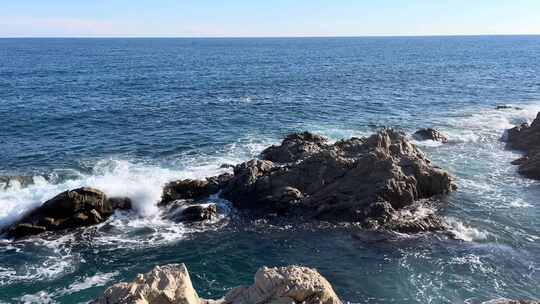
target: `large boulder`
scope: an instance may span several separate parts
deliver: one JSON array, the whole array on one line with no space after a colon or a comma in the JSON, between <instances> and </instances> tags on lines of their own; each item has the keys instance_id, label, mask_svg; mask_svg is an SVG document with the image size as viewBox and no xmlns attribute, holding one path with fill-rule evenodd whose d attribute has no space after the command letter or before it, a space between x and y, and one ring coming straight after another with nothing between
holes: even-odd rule
<instances>
[{"instance_id":1,"label":"large boulder","mask_svg":"<svg viewBox=\"0 0 540 304\"><path fill-rule=\"evenodd\" d=\"M71 228L94 225L105 221L115 210L120 209L126 210L131 208L131 201L127 198L108 198L104 193L99 190L91 188L80 188L66 191L45 202L38 208L28 214L19 221L6 230L9 236L17 238L36 234L47 231L54 231Z\"/></svg>"},{"instance_id":2,"label":"large boulder","mask_svg":"<svg viewBox=\"0 0 540 304\"><path fill-rule=\"evenodd\" d=\"M342 303L336 294L328 281L315 270L306 267L294 266L271 268L264 267L258 270L255 276L254 284L248 287L239 287L232 290L218 303L227 304L248 304L257 303L280 304L291 303L314 304L340 304Z\"/></svg>"},{"instance_id":3,"label":"large boulder","mask_svg":"<svg viewBox=\"0 0 540 304\"><path fill-rule=\"evenodd\" d=\"M163 266L157 266L151 271L145 274L139 274L133 282L129 283L118 283L107 289L101 297L91 303L98 304L163 304L167 303L190 304L199 304L203 303L193 288L189 274L184 264L171 264Z\"/></svg>"},{"instance_id":4,"label":"large boulder","mask_svg":"<svg viewBox=\"0 0 540 304\"><path fill-rule=\"evenodd\" d=\"M436 141L444 143L448 143L448 137L444 134L438 130L431 128L426 128L416 131L413 135L413 137L417 140L429 140Z\"/></svg>"},{"instance_id":5,"label":"large boulder","mask_svg":"<svg viewBox=\"0 0 540 304\"><path fill-rule=\"evenodd\" d=\"M192 285L188 272L184 264L172 264L164 266L158 266L146 274L139 274L133 282L116 284L106 290L102 296L92 303L97 304L157 304L168 303L191 304L251 304L255 303L278 304L292 303L315 304L338 304L342 303L334 292L330 283L315 270L306 267L292 266L277 268L262 267L256 274L254 284L248 287L239 287L235 288L222 298L215 300L208 300L200 299Z\"/></svg>"},{"instance_id":6,"label":"large boulder","mask_svg":"<svg viewBox=\"0 0 540 304\"><path fill-rule=\"evenodd\" d=\"M540 179L540 111L535 119L530 125L526 123L520 125L508 130L507 133L506 139L508 147L514 149L525 151L525 155L511 163L519 166L518 172L529 178Z\"/></svg>"},{"instance_id":7,"label":"large boulder","mask_svg":"<svg viewBox=\"0 0 540 304\"><path fill-rule=\"evenodd\" d=\"M220 194L231 202L238 208L280 214L299 213L304 216L334 221L368 222L374 219L382 224L393 219L392 213L412 204L417 200L449 193L455 187L449 174L433 165L416 146L409 142L404 134L390 129L385 129L368 138L355 138L340 141L332 145L319 146L319 150L308 155L303 151L299 152L302 156L290 158L296 161L280 167L267 160L251 160L236 166L233 177ZM387 212L374 212L381 203Z\"/></svg>"}]
</instances>

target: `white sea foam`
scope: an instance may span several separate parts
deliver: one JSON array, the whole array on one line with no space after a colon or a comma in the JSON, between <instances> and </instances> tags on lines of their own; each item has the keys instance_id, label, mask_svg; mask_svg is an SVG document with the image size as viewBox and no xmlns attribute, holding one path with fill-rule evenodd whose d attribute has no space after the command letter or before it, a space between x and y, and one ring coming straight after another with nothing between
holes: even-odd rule
<instances>
[{"instance_id":1,"label":"white sea foam","mask_svg":"<svg viewBox=\"0 0 540 304\"><path fill-rule=\"evenodd\" d=\"M469 242L487 239L488 233L479 230L473 227L468 226L464 224L460 221L452 217L447 217L443 220L449 228L449 231L453 234L455 238L465 241Z\"/></svg>"},{"instance_id":2,"label":"white sea foam","mask_svg":"<svg viewBox=\"0 0 540 304\"><path fill-rule=\"evenodd\" d=\"M69 285L67 288L60 291L59 294L63 295L75 293L83 290L104 285L111 281L114 277L118 275L118 272L114 272L110 273L98 273L94 275L77 281Z\"/></svg>"},{"instance_id":3,"label":"white sea foam","mask_svg":"<svg viewBox=\"0 0 540 304\"><path fill-rule=\"evenodd\" d=\"M45 201L66 190L85 186L94 187L103 191L109 196L130 197L134 204L134 208L140 215L147 216L157 215L158 211L156 204L160 199L163 185L168 181L181 178L200 178L226 171L220 168L218 163L210 164L206 163L181 170L170 169L142 164L137 164L124 160L109 159L97 162L91 174L81 174L80 178L66 180L60 183L51 183L42 178L36 178L35 183L24 188L15 183L8 188L0 191L0 227L6 226L15 221L29 211L37 207Z\"/></svg>"},{"instance_id":4,"label":"white sea foam","mask_svg":"<svg viewBox=\"0 0 540 304\"><path fill-rule=\"evenodd\" d=\"M53 300L53 295L52 295L45 291L39 291L38 293L25 295L18 299L19 304L20 303L27 304L52 304L57 303L57 302Z\"/></svg>"}]
</instances>

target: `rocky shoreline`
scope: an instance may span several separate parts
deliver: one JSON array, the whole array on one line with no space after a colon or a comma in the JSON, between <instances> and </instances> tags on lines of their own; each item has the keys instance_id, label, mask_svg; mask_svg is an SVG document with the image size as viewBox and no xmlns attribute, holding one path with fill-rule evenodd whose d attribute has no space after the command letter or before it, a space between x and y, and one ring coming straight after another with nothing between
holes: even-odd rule
<instances>
[{"instance_id":1,"label":"rocky shoreline","mask_svg":"<svg viewBox=\"0 0 540 304\"><path fill-rule=\"evenodd\" d=\"M172 220L192 222L210 220L218 217L218 209L215 204L207 202L210 195L217 195L231 202L234 207L257 217L275 217L308 220L320 220L337 223L357 223L368 229L381 229L409 233L444 230L444 225L437 214L418 212L424 204L437 204L440 198L456 189L451 176L445 171L434 165L408 138L404 133L390 129L384 129L369 137L349 139L331 143L324 137L307 132L290 134L278 145L269 147L262 152L260 158L247 161L233 167L233 174L227 173L202 180L176 180L164 185L162 197L158 205L163 211L164 217ZM18 238L45 232L93 225L103 222L116 210L129 210L131 206L130 198L109 198L98 189L80 188L62 193L46 202L4 231L11 237Z\"/></svg>"},{"instance_id":2,"label":"rocky shoreline","mask_svg":"<svg viewBox=\"0 0 540 304\"><path fill-rule=\"evenodd\" d=\"M220 211L209 197L216 196L228 200L235 208L255 217L339 223L354 223L366 229L412 233L443 231L447 228L437 212L424 213L421 208L426 205L440 205L444 197L456 189L453 178L449 173L433 164L406 134L392 129L383 129L369 137L345 139L333 143L321 136L307 132L290 134L279 144L264 149L259 157L236 165L229 165L233 172L198 180L185 179L172 181L164 185L159 207L164 218L182 222L201 222L217 219ZM235 288L221 299L209 300L200 299L192 285L185 264L171 264L155 268L147 274L139 275L132 283L119 283L107 289L104 294L92 303L165 303L212 304L282 303L333 304L342 303L327 280L315 270L298 266L275 268L263 267L257 272L253 286ZM55 232L103 223L117 210L125 211L133 208L129 197L107 197L101 190L90 188L79 188L60 193L23 217L3 231L7 236L16 239L48 232ZM529 178L540 179L540 112L531 125L524 124L508 130L506 140L509 148L524 151L526 155L512 163L519 165L519 172ZM428 128L419 130L411 136L417 140L430 140L448 143L448 137L437 130ZM539 303L532 301L520 301L497 299L485 303ZM14 181L19 183L28 182L26 178ZM1 180L7 187L11 179Z\"/></svg>"}]
</instances>

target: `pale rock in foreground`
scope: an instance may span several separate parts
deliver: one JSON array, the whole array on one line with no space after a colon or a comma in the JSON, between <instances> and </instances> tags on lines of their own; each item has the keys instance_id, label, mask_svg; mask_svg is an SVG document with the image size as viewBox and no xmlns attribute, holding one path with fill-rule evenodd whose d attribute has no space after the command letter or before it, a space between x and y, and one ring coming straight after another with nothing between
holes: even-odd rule
<instances>
[{"instance_id":1,"label":"pale rock in foreground","mask_svg":"<svg viewBox=\"0 0 540 304\"><path fill-rule=\"evenodd\" d=\"M222 299L214 300L208 300L200 299L193 287L187 270L184 264L170 264L162 267L158 266L145 275L140 274L133 283L119 283L107 289L102 297L92 303L97 304L154 304L169 303L192 304L251 304L255 303L276 304L293 304L297 303L310 304L342 304L329 282L316 271L307 267L292 266L277 268L262 267L256 274L254 284L248 287L238 287L232 290Z\"/></svg>"},{"instance_id":2,"label":"pale rock in foreground","mask_svg":"<svg viewBox=\"0 0 540 304\"><path fill-rule=\"evenodd\" d=\"M114 285L106 290L103 296L93 302L95 304L159 304L163 303L194 304L198 304L202 303L192 285L188 271L184 264L172 264L163 266L156 266L153 270L146 274L139 274L133 283L119 283Z\"/></svg>"},{"instance_id":3,"label":"pale rock in foreground","mask_svg":"<svg viewBox=\"0 0 540 304\"><path fill-rule=\"evenodd\" d=\"M293 303L316 304L338 304L342 303L338 298L329 282L316 271L310 268L295 266L287 266L289 267L271 268L263 267L256 273L254 284L248 287L239 287L234 289L225 296L222 300L216 303L229 304L246 304L257 303L280 304Z\"/></svg>"}]
</instances>

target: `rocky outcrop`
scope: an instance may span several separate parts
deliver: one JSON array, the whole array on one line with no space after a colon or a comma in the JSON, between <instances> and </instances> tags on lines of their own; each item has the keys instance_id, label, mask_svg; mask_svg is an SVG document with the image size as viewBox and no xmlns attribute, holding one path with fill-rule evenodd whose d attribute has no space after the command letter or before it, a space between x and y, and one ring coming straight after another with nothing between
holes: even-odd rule
<instances>
[{"instance_id":1,"label":"rocky outcrop","mask_svg":"<svg viewBox=\"0 0 540 304\"><path fill-rule=\"evenodd\" d=\"M56 231L71 228L94 225L104 221L118 209L126 210L131 208L131 201L127 198L109 198L102 192L96 189L90 188L80 188L73 190L69 190L62 193L47 201L38 208L27 215L8 229L7 234L12 237L18 238L48 231Z\"/></svg>"},{"instance_id":2,"label":"rocky outcrop","mask_svg":"<svg viewBox=\"0 0 540 304\"><path fill-rule=\"evenodd\" d=\"M184 264L170 264L162 267L158 266L145 275L139 274L133 283L120 283L108 288L102 296L92 303L97 304L127 304L136 303L153 304L170 303L193 304L251 304L255 303L278 304L290 303L317 304L342 304L329 282L316 271L307 267L292 266L277 268L262 267L256 274L254 284L248 287L239 287L235 288L222 298L217 300L208 300L200 299L193 287L188 273Z\"/></svg>"},{"instance_id":3,"label":"rocky outcrop","mask_svg":"<svg viewBox=\"0 0 540 304\"><path fill-rule=\"evenodd\" d=\"M398 211L411 206L418 200L449 193L455 187L449 174L433 165L402 133L387 128L368 138L353 138L330 144L325 138L305 132L288 136L280 146L274 146L263 151L262 159L254 159L235 166L234 175L221 184L221 196L233 203L235 207L265 215L272 214L320 219L339 222L359 222L368 227L381 226L397 228L406 231L414 231L434 230L441 228L437 216L408 219L399 215ZM271 160L279 161L278 165ZM413 221L427 221L422 223Z\"/></svg>"},{"instance_id":4,"label":"rocky outcrop","mask_svg":"<svg viewBox=\"0 0 540 304\"><path fill-rule=\"evenodd\" d=\"M239 287L232 290L221 300L216 303L224 304L243 304L260 303L279 304L283 303L322 304L341 304L330 283L315 270L309 268L296 266L291 266L287 267L271 268L264 267L258 270L255 276L254 284L248 287Z\"/></svg>"},{"instance_id":5,"label":"rocky outcrop","mask_svg":"<svg viewBox=\"0 0 540 304\"><path fill-rule=\"evenodd\" d=\"M97 304L162 304L167 303L190 304L201 304L203 303L193 288L189 274L184 264L170 264L172 265L156 266L151 272L144 274L139 274L133 282L129 283L119 283L107 289L103 295L92 303Z\"/></svg>"},{"instance_id":6,"label":"rocky outcrop","mask_svg":"<svg viewBox=\"0 0 540 304\"><path fill-rule=\"evenodd\" d=\"M508 147L514 149L525 151L525 155L511 163L519 166L518 172L526 177L534 179L540 179L540 111L535 119L530 125L526 123L508 130L506 138Z\"/></svg>"},{"instance_id":7,"label":"rocky outcrop","mask_svg":"<svg viewBox=\"0 0 540 304\"><path fill-rule=\"evenodd\" d=\"M231 175L226 173L215 177L211 177L204 180L200 180L184 179L170 182L164 186L161 202L158 205L164 205L177 200L183 200L187 199L194 200L207 197L218 192L228 181L231 177Z\"/></svg>"},{"instance_id":8,"label":"rocky outcrop","mask_svg":"<svg viewBox=\"0 0 540 304\"><path fill-rule=\"evenodd\" d=\"M448 142L448 138L446 135L439 131L435 129L431 128L426 128L416 131L413 135L413 137L417 140L431 140L446 143Z\"/></svg>"},{"instance_id":9,"label":"rocky outcrop","mask_svg":"<svg viewBox=\"0 0 540 304\"><path fill-rule=\"evenodd\" d=\"M288 135L282 142L281 145L276 146L272 146L262 151L261 156L262 159L278 163L287 163L297 161L322 150L323 149L328 146L328 140L324 137L307 132L303 132L301 133L296 133Z\"/></svg>"}]
</instances>

